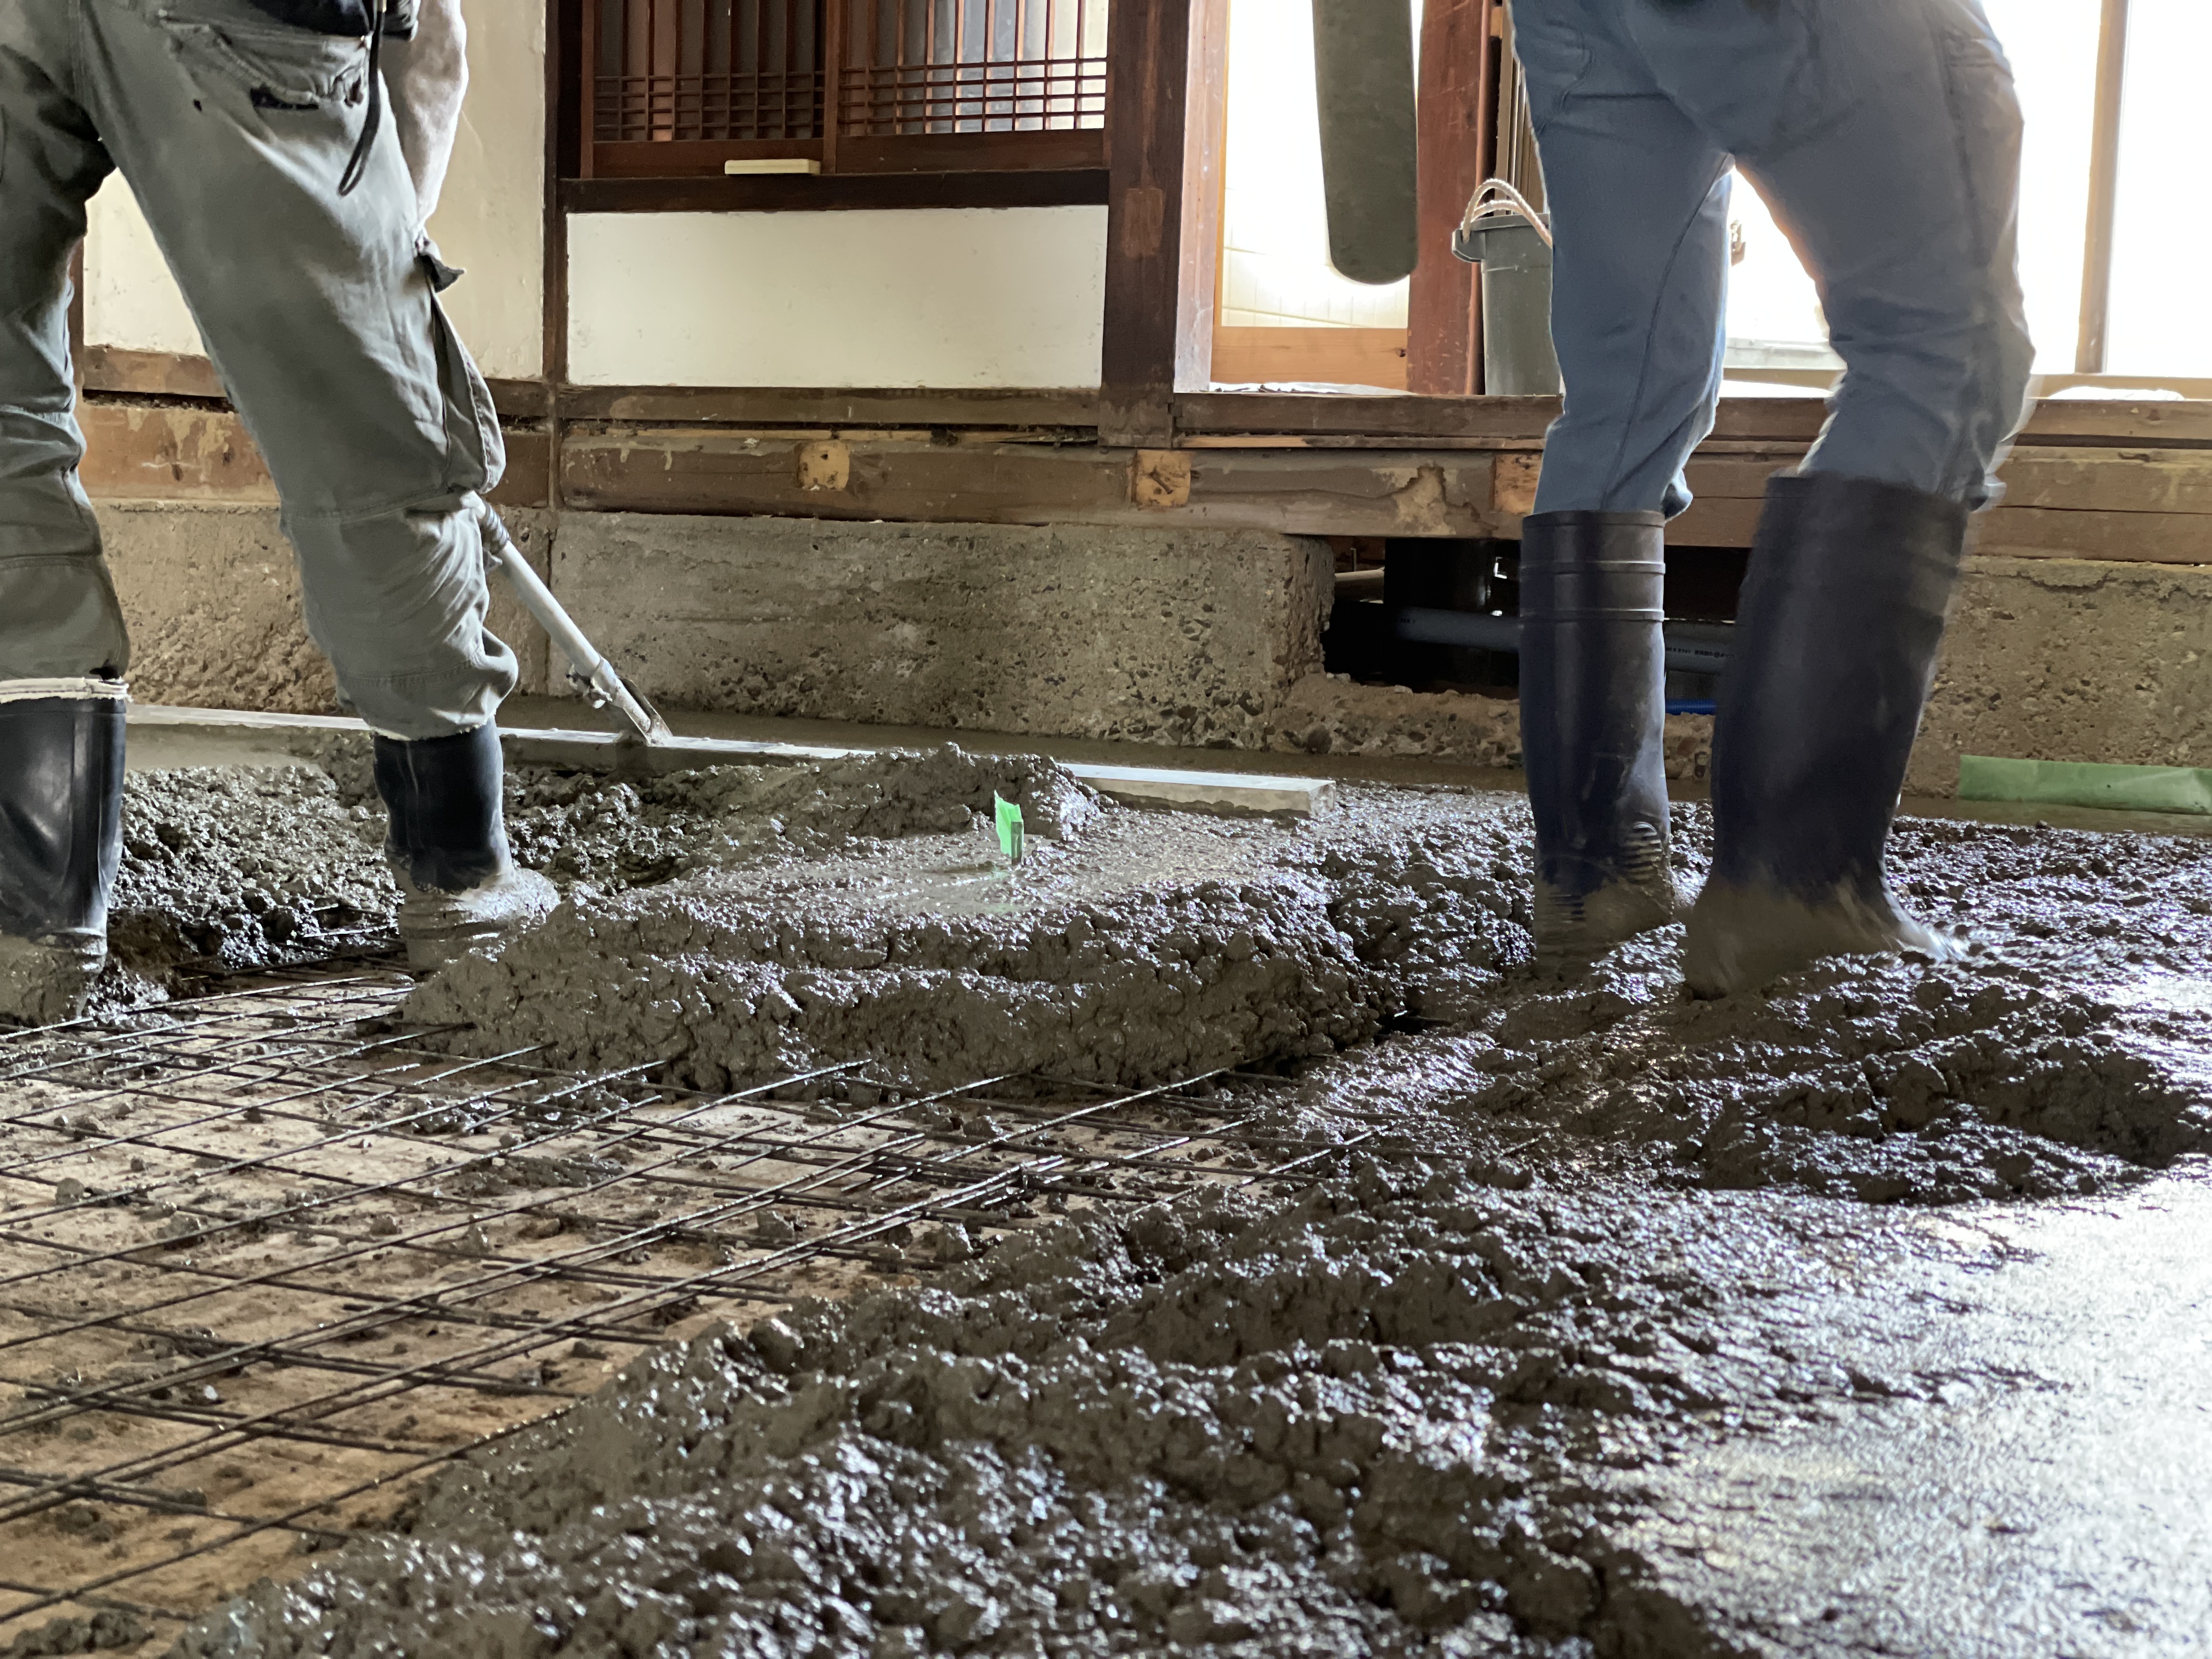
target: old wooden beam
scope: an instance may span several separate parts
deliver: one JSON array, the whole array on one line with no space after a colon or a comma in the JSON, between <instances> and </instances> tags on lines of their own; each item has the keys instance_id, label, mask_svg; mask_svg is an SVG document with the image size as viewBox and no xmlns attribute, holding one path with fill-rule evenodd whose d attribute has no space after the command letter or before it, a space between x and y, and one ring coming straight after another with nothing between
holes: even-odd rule
<instances>
[{"instance_id":1,"label":"old wooden beam","mask_svg":"<svg viewBox=\"0 0 2212 1659\"><path fill-rule=\"evenodd\" d=\"M1094 432L1098 424L1098 395L1091 390L991 389L940 391L900 388L869 389L622 387L571 386L560 393L559 411L566 419L773 427L916 427L1062 428Z\"/></svg>"},{"instance_id":2,"label":"old wooden beam","mask_svg":"<svg viewBox=\"0 0 2212 1659\"><path fill-rule=\"evenodd\" d=\"M592 422L565 431L556 477L553 437L542 422L508 428L509 474L494 499L503 505L708 515L764 515L922 522L1146 526L1207 526L1356 537L1516 536L1540 475L1541 453L1522 439L1450 439L1392 449L1324 438L1232 439L1178 448L1110 448L1071 429L1035 432L979 426L874 427L842 421L785 428ZM2134 562L2212 563L2212 450L2091 444L2022 446L2006 466L2007 504L1979 522L1977 544L1985 552ZM274 485L236 416L220 403L133 402L95 393L80 409L89 447L82 476L96 498L274 504ZM1688 471L1697 504L1668 529L1672 544L1736 547L1751 544L1768 477L1802 459L1804 444L1726 439L1701 448Z\"/></svg>"},{"instance_id":3,"label":"old wooden beam","mask_svg":"<svg viewBox=\"0 0 2212 1659\"><path fill-rule=\"evenodd\" d=\"M1261 529L1326 535L1490 536L1508 525L1493 504L1492 457L1479 453L1425 454L1358 452L1137 450L1085 445L937 444L907 437L829 443L722 432L623 430L571 436L564 449L561 495L568 505L605 511L688 514L744 514L864 520Z\"/></svg>"},{"instance_id":4,"label":"old wooden beam","mask_svg":"<svg viewBox=\"0 0 2212 1659\"><path fill-rule=\"evenodd\" d=\"M79 358L81 382L87 391L150 397L181 397L221 400L226 394L210 362L204 355L136 350L92 343L82 349Z\"/></svg>"},{"instance_id":5,"label":"old wooden beam","mask_svg":"<svg viewBox=\"0 0 2212 1659\"><path fill-rule=\"evenodd\" d=\"M77 412L88 447L80 473L86 489L95 498L276 505L277 494L264 462L235 413L224 405L151 405L94 397L82 403ZM551 440L546 432L525 428L505 432L509 461L506 476L490 498L496 506L537 507L548 504L552 471Z\"/></svg>"},{"instance_id":6,"label":"old wooden beam","mask_svg":"<svg viewBox=\"0 0 2212 1659\"><path fill-rule=\"evenodd\" d=\"M1360 437L1380 446L1411 445L1429 438L1540 438L1560 409L1558 397L1508 398L1404 397L1220 392L1181 395L1175 401L1178 434ZM2020 438L2022 447L2103 444L2179 448L2212 447L2212 401L2104 401L2048 398L2037 405ZM1808 445L1818 436L1828 413L1824 400L1812 398L1723 398L1712 436L1718 441Z\"/></svg>"}]
</instances>

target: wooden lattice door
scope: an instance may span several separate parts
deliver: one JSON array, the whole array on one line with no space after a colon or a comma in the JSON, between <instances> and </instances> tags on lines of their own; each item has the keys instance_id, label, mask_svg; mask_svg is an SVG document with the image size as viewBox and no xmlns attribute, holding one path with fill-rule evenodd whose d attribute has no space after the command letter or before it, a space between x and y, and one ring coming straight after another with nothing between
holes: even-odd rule
<instances>
[{"instance_id":1,"label":"wooden lattice door","mask_svg":"<svg viewBox=\"0 0 2212 1659\"><path fill-rule=\"evenodd\" d=\"M817 163L828 173L1083 167L1103 165L1108 0L587 0L584 21L584 177L664 177L720 173L730 161L782 161Z\"/></svg>"}]
</instances>

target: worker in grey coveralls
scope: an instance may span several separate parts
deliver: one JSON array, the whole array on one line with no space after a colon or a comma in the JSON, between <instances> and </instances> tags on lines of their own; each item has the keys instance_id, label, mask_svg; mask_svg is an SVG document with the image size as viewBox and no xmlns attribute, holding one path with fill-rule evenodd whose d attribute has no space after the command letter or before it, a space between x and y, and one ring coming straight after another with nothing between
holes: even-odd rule
<instances>
[{"instance_id":1,"label":"worker in grey coveralls","mask_svg":"<svg viewBox=\"0 0 2212 1659\"><path fill-rule=\"evenodd\" d=\"M1991 475L2021 416L2032 359L2014 258L2021 120L2008 66L1978 0L1513 0L1514 25L1556 238L1553 329L1566 392L1522 545L1523 748L1538 825L1537 933L1540 955L1571 963L1676 917L1662 762L1662 526L1690 503L1682 466L1712 425L1722 379L1731 162L1755 182L1814 276L1844 374L1823 437L1801 466L1771 480L1719 702L1713 762L1716 858L1688 922L1686 975L1700 995L1751 988L1824 955L1911 951L1942 957L1960 947L1899 908L1884 878L1884 851L1959 569L1970 514L1996 499Z\"/></svg>"},{"instance_id":2,"label":"worker in grey coveralls","mask_svg":"<svg viewBox=\"0 0 2212 1659\"><path fill-rule=\"evenodd\" d=\"M422 231L451 155L465 75L459 1L321 0L6 0L0 6L0 1017L37 1022L70 1015L104 960L106 896L117 861L128 641L82 485L66 328L70 253L86 229L85 203L112 168L128 179L187 301L214 363L273 475L300 562L309 629L332 660L343 696L374 732L376 781L392 816L388 853L404 893L401 929L417 963L436 962L544 912L553 896L543 878L514 869L503 834L495 710L517 678L514 653L486 629L485 537L503 535L481 500L504 463L487 388L436 303L447 272Z\"/></svg>"}]
</instances>

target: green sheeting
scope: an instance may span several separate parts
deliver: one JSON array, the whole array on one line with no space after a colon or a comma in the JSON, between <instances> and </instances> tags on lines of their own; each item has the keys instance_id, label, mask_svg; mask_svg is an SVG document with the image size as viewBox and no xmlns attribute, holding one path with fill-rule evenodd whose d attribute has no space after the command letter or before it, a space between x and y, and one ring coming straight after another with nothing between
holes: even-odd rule
<instances>
[{"instance_id":1,"label":"green sheeting","mask_svg":"<svg viewBox=\"0 0 2212 1659\"><path fill-rule=\"evenodd\" d=\"M1968 756L1961 758L1958 795L1964 800L2021 802L2124 811L2212 815L2212 769L2033 761Z\"/></svg>"}]
</instances>

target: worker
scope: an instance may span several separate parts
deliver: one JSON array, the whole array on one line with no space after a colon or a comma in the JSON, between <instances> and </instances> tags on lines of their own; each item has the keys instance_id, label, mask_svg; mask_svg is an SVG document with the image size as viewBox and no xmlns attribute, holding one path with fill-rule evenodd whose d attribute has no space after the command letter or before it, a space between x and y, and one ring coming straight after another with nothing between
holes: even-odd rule
<instances>
[{"instance_id":1,"label":"worker","mask_svg":"<svg viewBox=\"0 0 2212 1659\"><path fill-rule=\"evenodd\" d=\"M1885 880L1884 854L1972 514L1996 498L1991 472L2019 423L2033 361L2014 257L2021 119L2008 65L1978 0L1516 0L1512 16L1556 240L1553 329L1565 389L1522 546L1523 750L1537 823L1536 931L1540 957L1570 966L1677 917L1663 762L1662 526L1691 503L1682 468L1713 425L1723 374L1732 165L1752 179L1814 277L1844 372L1824 434L1802 465L1770 480L1718 705L1713 759L1714 861L1687 923L1686 975L1702 996L1753 988L1826 955L1911 951L1944 957L1958 944L1901 909Z\"/></svg>"},{"instance_id":2,"label":"worker","mask_svg":"<svg viewBox=\"0 0 2212 1659\"><path fill-rule=\"evenodd\" d=\"M426 234L453 145L465 75L459 1L313 0L9 0L0 9L0 1018L39 1024L73 1016L106 957L106 908L118 856L128 641L82 485L67 328L70 256L86 230L86 202L112 169L127 179L183 292L217 372L274 477L301 568L308 629L333 664L341 696L374 733L375 782L390 814L387 853L403 895L399 927L413 962L430 966L545 913L554 900L550 883L514 866L504 836L496 709L518 678L514 653L486 628L485 493L504 465L501 434L487 388L436 299L452 278Z\"/></svg>"}]
</instances>

